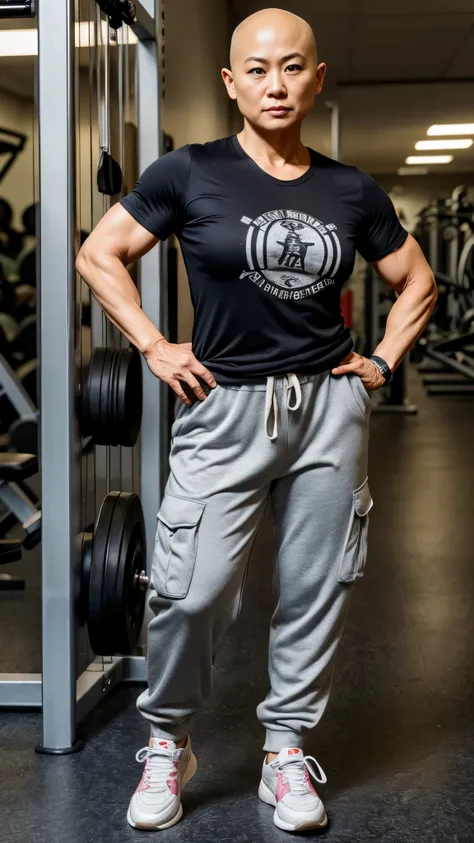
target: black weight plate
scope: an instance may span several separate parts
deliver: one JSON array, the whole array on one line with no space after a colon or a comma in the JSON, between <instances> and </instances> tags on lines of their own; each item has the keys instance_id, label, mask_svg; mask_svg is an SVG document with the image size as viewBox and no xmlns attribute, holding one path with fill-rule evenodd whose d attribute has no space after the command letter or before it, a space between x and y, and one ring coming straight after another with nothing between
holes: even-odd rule
<instances>
[{"instance_id":1,"label":"black weight plate","mask_svg":"<svg viewBox=\"0 0 474 843\"><path fill-rule=\"evenodd\" d=\"M109 629L109 618L106 613L105 596L105 584L106 564L114 511L120 492L110 492L103 499L94 527L92 552L89 579L88 622L88 631L92 650L98 655L112 655L114 650L113 639L113 630Z\"/></svg>"},{"instance_id":2,"label":"black weight plate","mask_svg":"<svg viewBox=\"0 0 474 843\"><path fill-rule=\"evenodd\" d=\"M127 433L128 419L124 410L125 390L128 366L128 362L130 357L130 348L122 348L119 353L119 366L116 384L116 422L120 444L123 445L124 440L127 441Z\"/></svg>"},{"instance_id":3,"label":"black weight plate","mask_svg":"<svg viewBox=\"0 0 474 843\"><path fill-rule=\"evenodd\" d=\"M88 416L84 420L84 435L91 435L95 440L95 434L98 426L97 421L100 417L100 404L101 392L102 372L105 360L106 347L98 347L94 349L90 365L87 380L87 396L84 405L84 417Z\"/></svg>"},{"instance_id":4,"label":"black weight plate","mask_svg":"<svg viewBox=\"0 0 474 843\"><path fill-rule=\"evenodd\" d=\"M113 407L114 409L114 422L116 433L116 444L120 445L122 444L121 439L122 439L120 427L119 410L119 399L120 377L120 371L123 364L123 358L122 349L117 349L116 360L116 371L114 381Z\"/></svg>"},{"instance_id":5,"label":"black weight plate","mask_svg":"<svg viewBox=\"0 0 474 843\"><path fill-rule=\"evenodd\" d=\"M80 388L75 400L76 413L80 424L81 436L84 438L90 436L90 397L89 392L90 386L89 381L90 365L87 373L83 368L81 375Z\"/></svg>"},{"instance_id":6,"label":"black weight plate","mask_svg":"<svg viewBox=\"0 0 474 843\"><path fill-rule=\"evenodd\" d=\"M117 383L119 374L120 362L119 349L113 349L113 355L110 368L110 377L108 393L108 415L107 438L107 444L111 446L116 446L120 444L119 437L119 433L117 427L117 412L116 403Z\"/></svg>"},{"instance_id":7,"label":"black weight plate","mask_svg":"<svg viewBox=\"0 0 474 843\"><path fill-rule=\"evenodd\" d=\"M114 360L114 348L106 348L104 355L104 363L102 371L100 399L100 415L98 419L98 427L95 439L96 444L103 445L108 445L110 436L110 387L112 375L112 367Z\"/></svg>"},{"instance_id":8,"label":"black weight plate","mask_svg":"<svg viewBox=\"0 0 474 843\"><path fill-rule=\"evenodd\" d=\"M110 380L110 369L114 350L106 347L100 347L94 351L94 366L90 371L90 388L89 392L90 422L90 434L95 444L100 445L107 445L109 432L107 423L108 417L108 391Z\"/></svg>"},{"instance_id":9,"label":"black weight plate","mask_svg":"<svg viewBox=\"0 0 474 843\"><path fill-rule=\"evenodd\" d=\"M122 359L122 364L120 368L120 378L118 398L119 416L118 424L121 432L120 436L121 444L127 447L135 446L140 430L142 417L143 387L142 369L139 353L136 348L121 349Z\"/></svg>"},{"instance_id":10,"label":"black weight plate","mask_svg":"<svg viewBox=\"0 0 474 843\"><path fill-rule=\"evenodd\" d=\"M123 412L121 415L121 402L120 400L121 386L124 376L124 365L126 369L128 354L128 348L119 349L118 361L119 362L115 387L115 415L117 434L117 438L120 445L124 445L124 441L127 441L127 429L126 431L127 420L123 418Z\"/></svg>"},{"instance_id":11,"label":"black weight plate","mask_svg":"<svg viewBox=\"0 0 474 843\"><path fill-rule=\"evenodd\" d=\"M78 570L76 588L76 607L79 624L82 626L86 623L88 614L89 585L92 554L92 533L85 531L78 536L78 551L79 555Z\"/></svg>"},{"instance_id":12,"label":"black weight plate","mask_svg":"<svg viewBox=\"0 0 474 843\"><path fill-rule=\"evenodd\" d=\"M117 386L120 363L119 349L114 349L109 388L109 413L108 430L109 438L108 445L115 446L120 444L117 426Z\"/></svg>"},{"instance_id":13,"label":"black weight plate","mask_svg":"<svg viewBox=\"0 0 474 843\"><path fill-rule=\"evenodd\" d=\"M145 605L145 593L134 584L134 579L145 567L145 529L142 509L139 497L132 493L122 492L115 507L106 563L106 585L105 600L107 604L106 611L110 626L113 631L113 642L112 647L114 653L131 654L137 644L143 620Z\"/></svg>"}]
</instances>

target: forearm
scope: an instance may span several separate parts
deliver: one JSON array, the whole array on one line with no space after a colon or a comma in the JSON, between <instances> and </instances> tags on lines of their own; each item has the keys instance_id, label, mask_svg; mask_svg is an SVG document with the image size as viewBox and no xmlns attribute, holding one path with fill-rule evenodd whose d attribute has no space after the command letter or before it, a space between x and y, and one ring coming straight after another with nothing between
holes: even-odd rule
<instances>
[{"instance_id":1,"label":"forearm","mask_svg":"<svg viewBox=\"0 0 474 843\"><path fill-rule=\"evenodd\" d=\"M142 309L140 295L127 270L120 258L114 254L98 252L90 253L80 252L76 264L76 268L90 288L94 296L110 320L140 352L144 353L152 347L163 336Z\"/></svg>"},{"instance_id":2,"label":"forearm","mask_svg":"<svg viewBox=\"0 0 474 843\"><path fill-rule=\"evenodd\" d=\"M431 316L437 300L437 288L431 271L427 271L408 280L388 314L384 336L373 352L385 360L393 371L397 368L408 351L422 333Z\"/></svg>"}]
</instances>

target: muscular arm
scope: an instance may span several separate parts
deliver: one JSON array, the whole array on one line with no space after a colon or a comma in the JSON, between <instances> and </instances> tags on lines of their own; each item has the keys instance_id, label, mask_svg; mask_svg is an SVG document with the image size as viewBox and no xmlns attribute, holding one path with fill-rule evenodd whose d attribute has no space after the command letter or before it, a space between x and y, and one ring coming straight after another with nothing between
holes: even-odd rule
<instances>
[{"instance_id":1,"label":"muscular arm","mask_svg":"<svg viewBox=\"0 0 474 843\"><path fill-rule=\"evenodd\" d=\"M415 239L410 234L402 247L372 265L378 275L386 285L395 290L398 296L387 317L385 335L373 353L383 358L393 371L401 362L405 355L423 331L433 312L438 296L437 288L432 271Z\"/></svg>"},{"instance_id":2,"label":"muscular arm","mask_svg":"<svg viewBox=\"0 0 474 843\"><path fill-rule=\"evenodd\" d=\"M163 336L142 310L140 295L126 267L149 251L158 243L158 239L137 222L133 218L120 204L116 204L105 214L84 243L77 256L76 268L90 288L94 296L113 324L143 353L150 349Z\"/></svg>"}]
</instances>

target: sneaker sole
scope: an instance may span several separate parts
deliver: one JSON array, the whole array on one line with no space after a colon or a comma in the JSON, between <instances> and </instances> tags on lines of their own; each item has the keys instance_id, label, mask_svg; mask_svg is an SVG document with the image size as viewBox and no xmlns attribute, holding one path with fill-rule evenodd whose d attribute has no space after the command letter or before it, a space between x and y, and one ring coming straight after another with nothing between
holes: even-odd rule
<instances>
[{"instance_id":1,"label":"sneaker sole","mask_svg":"<svg viewBox=\"0 0 474 843\"><path fill-rule=\"evenodd\" d=\"M127 812L127 821L131 827L138 829L155 831L168 828L179 822L183 814L183 808L181 802L180 802L178 810L174 817L164 823L134 822L132 819L130 811L130 806ZM197 760L193 752L192 752L187 766L182 778L181 787L181 792L197 771Z\"/></svg>"},{"instance_id":2,"label":"sneaker sole","mask_svg":"<svg viewBox=\"0 0 474 843\"><path fill-rule=\"evenodd\" d=\"M313 820L309 820L294 824L288 823L284 821L278 816L276 798L266 784L261 779L258 791L259 798L265 803L275 807L273 818L274 824L282 830L291 831L301 831L318 828L323 828L327 826L328 822L328 818L325 810L323 816L319 821Z\"/></svg>"}]
</instances>

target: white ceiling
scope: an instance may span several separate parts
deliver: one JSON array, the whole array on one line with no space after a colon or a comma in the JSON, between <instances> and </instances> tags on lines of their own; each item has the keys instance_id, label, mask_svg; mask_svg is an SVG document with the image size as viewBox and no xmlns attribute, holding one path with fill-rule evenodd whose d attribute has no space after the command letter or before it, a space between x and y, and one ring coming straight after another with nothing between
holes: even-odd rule
<instances>
[{"instance_id":1,"label":"white ceiling","mask_svg":"<svg viewBox=\"0 0 474 843\"><path fill-rule=\"evenodd\" d=\"M320 60L329 64L321 100L335 99L341 106L341 158L373 173L395 172L409 154L413 154L416 141L426 138L426 130L432 123L455 122L474 122L474 0L333 0L324 4L308 0L286 0L282 7L305 18L312 26L317 38ZM314 113L305 123L305 143L331 155L328 113L322 101L318 101ZM455 152L452 164L431 166L434 172L474 172L474 145L470 150ZM232 0L234 25L253 12L271 5L253 0Z\"/></svg>"}]
</instances>

